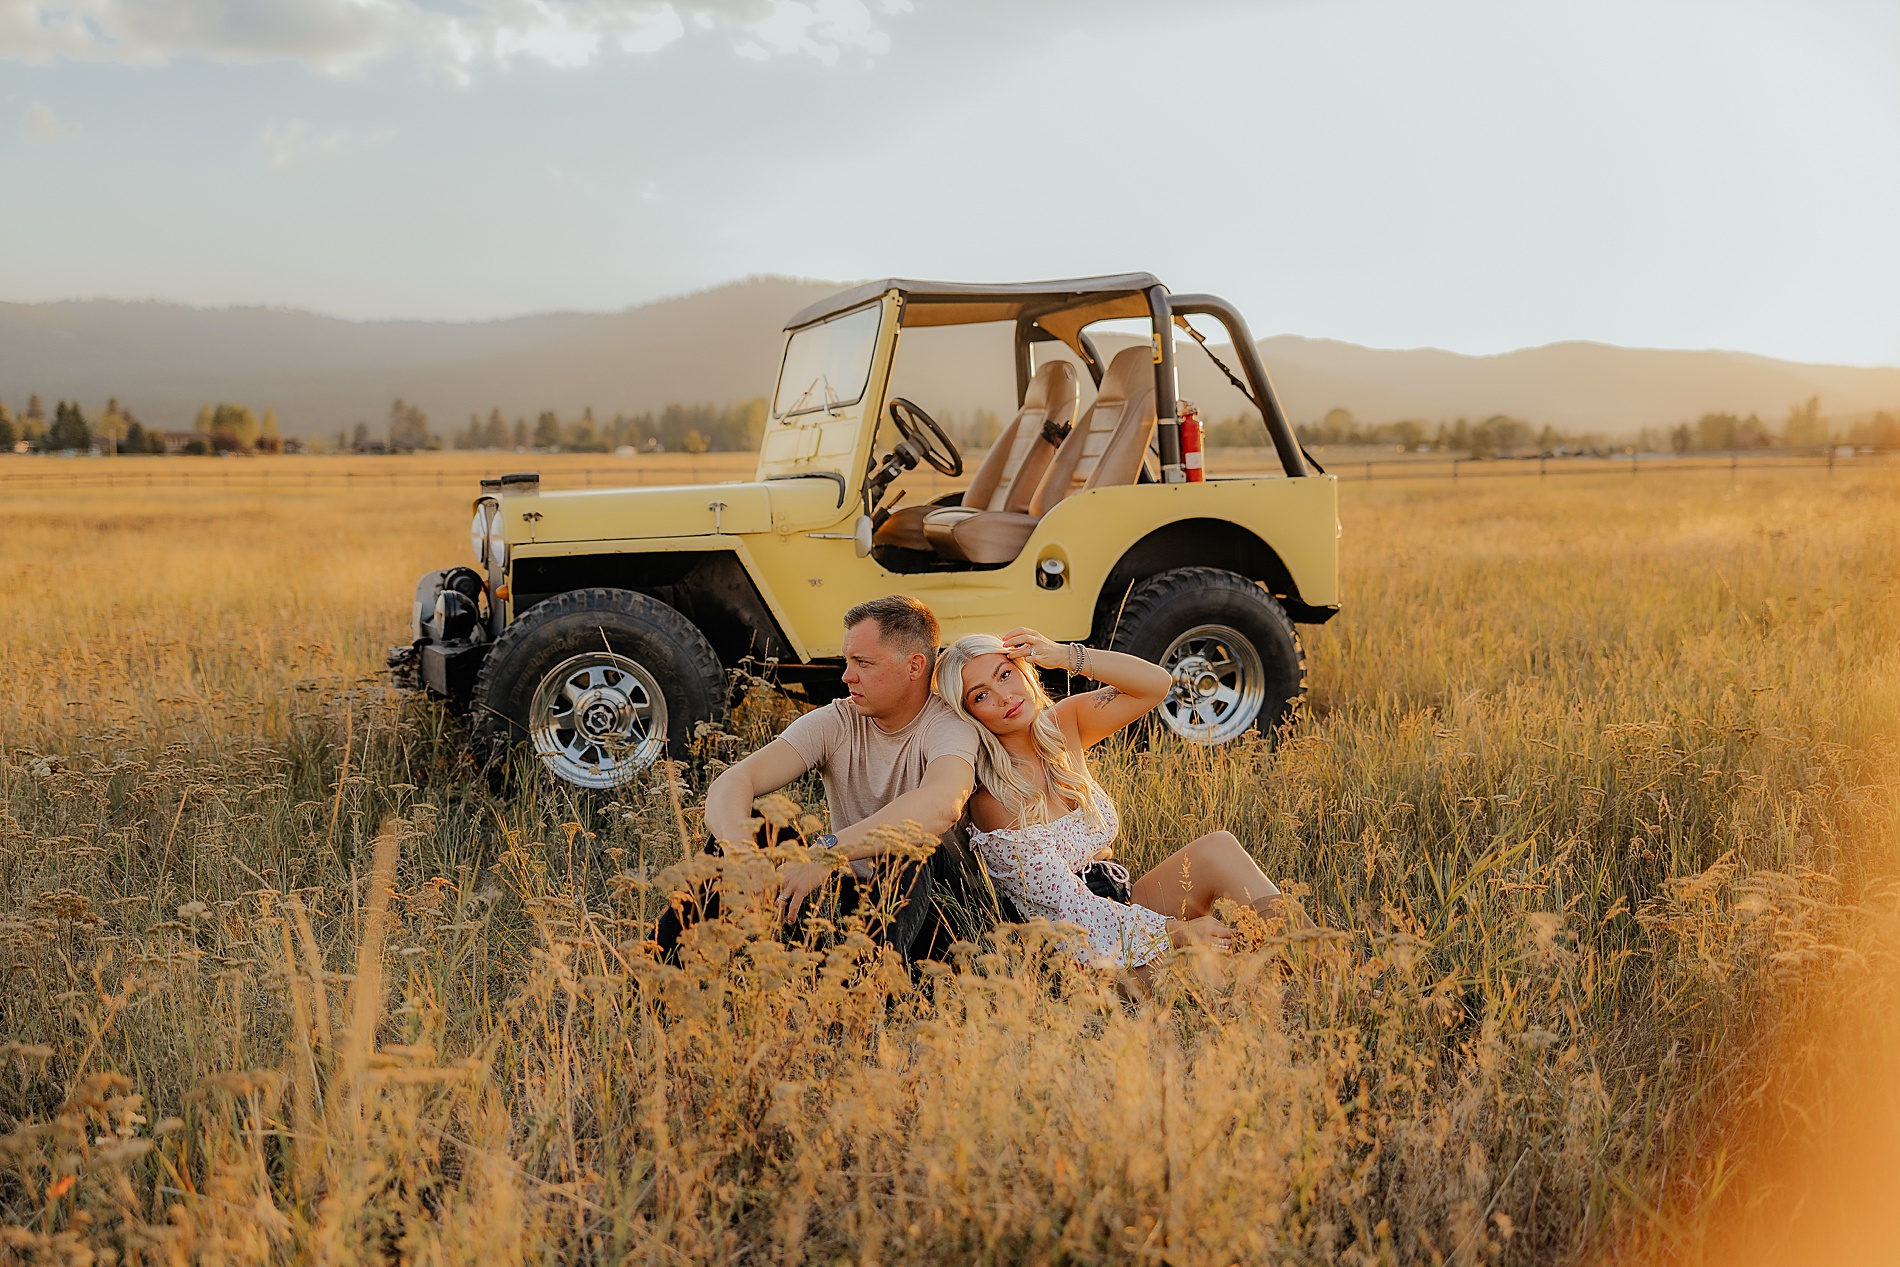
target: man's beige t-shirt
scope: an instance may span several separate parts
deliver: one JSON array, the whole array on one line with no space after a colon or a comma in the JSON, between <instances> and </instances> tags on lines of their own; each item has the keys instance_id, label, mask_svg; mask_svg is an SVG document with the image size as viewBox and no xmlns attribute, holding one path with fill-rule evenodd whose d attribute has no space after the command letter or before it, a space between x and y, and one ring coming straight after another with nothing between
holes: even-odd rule
<instances>
[{"instance_id":1,"label":"man's beige t-shirt","mask_svg":"<svg viewBox=\"0 0 1900 1267\"><path fill-rule=\"evenodd\" d=\"M957 756L975 765L979 742L974 727L957 716L942 700L933 694L915 719L898 731L886 732L872 720L861 715L848 698L822 706L794 720L780 735L822 777L834 832L864 820L900 796L919 788L929 762L940 756Z\"/></svg>"}]
</instances>

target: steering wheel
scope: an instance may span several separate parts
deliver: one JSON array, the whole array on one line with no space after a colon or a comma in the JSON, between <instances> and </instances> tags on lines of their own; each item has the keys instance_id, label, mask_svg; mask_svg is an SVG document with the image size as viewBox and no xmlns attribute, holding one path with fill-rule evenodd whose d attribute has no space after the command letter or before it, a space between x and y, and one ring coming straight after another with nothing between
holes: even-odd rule
<instances>
[{"instance_id":1,"label":"steering wheel","mask_svg":"<svg viewBox=\"0 0 1900 1267\"><path fill-rule=\"evenodd\" d=\"M962 475L964 464L960 450L940 426L923 410L908 399L899 397L891 400L889 407L890 416L904 438L922 460L945 476L954 478Z\"/></svg>"}]
</instances>

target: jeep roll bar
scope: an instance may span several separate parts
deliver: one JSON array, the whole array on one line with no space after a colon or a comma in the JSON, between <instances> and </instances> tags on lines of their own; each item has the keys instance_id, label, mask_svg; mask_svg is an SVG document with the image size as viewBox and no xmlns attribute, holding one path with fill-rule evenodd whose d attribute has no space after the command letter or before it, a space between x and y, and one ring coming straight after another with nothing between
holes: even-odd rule
<instances>
[{"instance_id":1,"label":"jeep roll bar","mask_svg":"<svg viewBox=\"0 0 1900 1267\"><path fill-rule=\"evenodd\" d=\"M1210 294L1172 295L1152 273L1123 274L1025 283L977 284L886 278L848 288L805 308L785 323L788 332L861 306L895 290L903 299L902 326L959 325L1014 320L1016 333L1015 364L1018 405L1028 392L1031 343L1056 340L1076 352L1098 388L1106 368L1085 327L1103 320L1149 318L1155 352L1157 437L1165 478L1179 475L1181 462L1173 334L1175 319L1197 314L1213 316L1224 324L1251 386L1242 385L1229 371L1227 376L1260 411L1286 475L1299 478L1313 473L1280 405L1244 319L1232 305Z\"/></svg>"},{"instance_id":2,"label":"jeep roll bar","mask_svg":"<svg viewBox=\"0 0 1900 1267\"><path fill-rule=\"evenodd\" d=\"M1173 353L1173 332L1168 291L1163 285L1157 284L1147 290L1145 295L1152 323L1153 359L1156 383L1155 406L1157 421L1155 434L1162 480L1166 483L1184 482L1177 396L1176 368Z\"/></svg>"},{"instance_id":3,"label":"jeep roll bar","mask_svg":"<svg viewBox=\"0 0 1900 1267\"><path fill-rule=\"evenodd\" d=\"M1170 294L1158 283L1143 292L1159 354L1156 359L1156 387L1157 437L1162 468L1180 465L1178 409L1172 327L1176 318L1198 315L1212 316L1222 323L1239 358L1248 383L1234 383L1260 412L1286 475L1299 478L1312 474L1303 451L1283 410L1245 320L1233 305L1213 294ZM1031 374L1030 346L1036 342L1065 342L1039 325L1036 317L1022 316L1016 323L1015 358L1017 405L1026 397ZM1098 351L1086 332L1077 332L1075 348L1098 388L1105 369Z\"/></svg>"},{"instance_id":4,"label":"jeep roll bar","mask_svg":"<svg viewBox=\"0 0 1900 1267\"><path fill-rule=\"evenodd\" d=\"M1292 478L1310 475L1302 449L1282 409L1245 320L1231 304L1211 294L1168 295L1167 304L1171 314L1184 317L1197 314L1213 316L1224 325L1252 388L1252 402L1260 411L1286 474ZM1164 339L1164 348L1172 341Z\"/></svg>"}]
</instances>

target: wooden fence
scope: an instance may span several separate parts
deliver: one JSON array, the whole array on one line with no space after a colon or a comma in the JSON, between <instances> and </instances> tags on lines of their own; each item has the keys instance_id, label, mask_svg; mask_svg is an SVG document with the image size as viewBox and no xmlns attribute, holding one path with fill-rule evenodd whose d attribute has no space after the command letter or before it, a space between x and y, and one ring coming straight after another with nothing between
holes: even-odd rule
<instances>
[{"instance_id":1,"label":"wooden fence","mask_svg":"<svg viewBox=\"0 0 1900 1267\"><path fill-rule=\"evenodd\" d=\"M99 489L190 489L247 491L453 489L472 491L481 475L540 467L545 485L558 488L627 487L712 483L750 478L756 462L752 454L671 456L663 462L635 457L604 465L569 465L575 458L538 458L534 455L494 454L487 464L473 453L444 463L427 455L367 459L318 456L260 458L0 457L0 492ZM1440 480L1477 481L1506 478L1620 475L1635 478L1658 474L1722 471L1732 474L1783 469L1834 470L1892 466L1900 454L1827 449L1484 459L1428 454L1362 459L1316 453L1317 460L1342 481ZM1210 476L1277 473L1279 466L1269 450L1213 450L1208 461ZM914 498L927 499L961 485L926 468L907 478Z\"/></svg>"}]
</instances>

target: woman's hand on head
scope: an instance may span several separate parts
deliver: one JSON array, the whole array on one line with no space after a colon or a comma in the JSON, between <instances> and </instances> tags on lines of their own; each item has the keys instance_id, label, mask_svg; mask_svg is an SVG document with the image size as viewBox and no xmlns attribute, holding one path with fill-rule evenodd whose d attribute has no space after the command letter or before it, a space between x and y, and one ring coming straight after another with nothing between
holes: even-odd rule
<instances>
[{"instance_id":1,"label":"woman's hand on head","mask_svg":"<svg viewBox=\"0 0 1900 1267\"><path fill-rule=\"evenodd\" d=\"M1032 663L1041 668L1050 669L1063 668L1069 665L1069 650L1065 645L1056 643L1038 631L1027 627L1018 627L1004 636L1005 653L1012 659Z\"/></svg>"},{"instance_id":2,"label":"woman's hand on head","mask_svg":"<svg viewBox=\"0 0 1900 1267\"><path fill-rule=\"evenodd\" d=\"M1189 920L1171 918L1167 926L1170 943L1177 948L1185 948L1189 946L1206 946L1221 952L1231 951L1234 930L1212 915Z\"/></svg>"}]
</instances>

